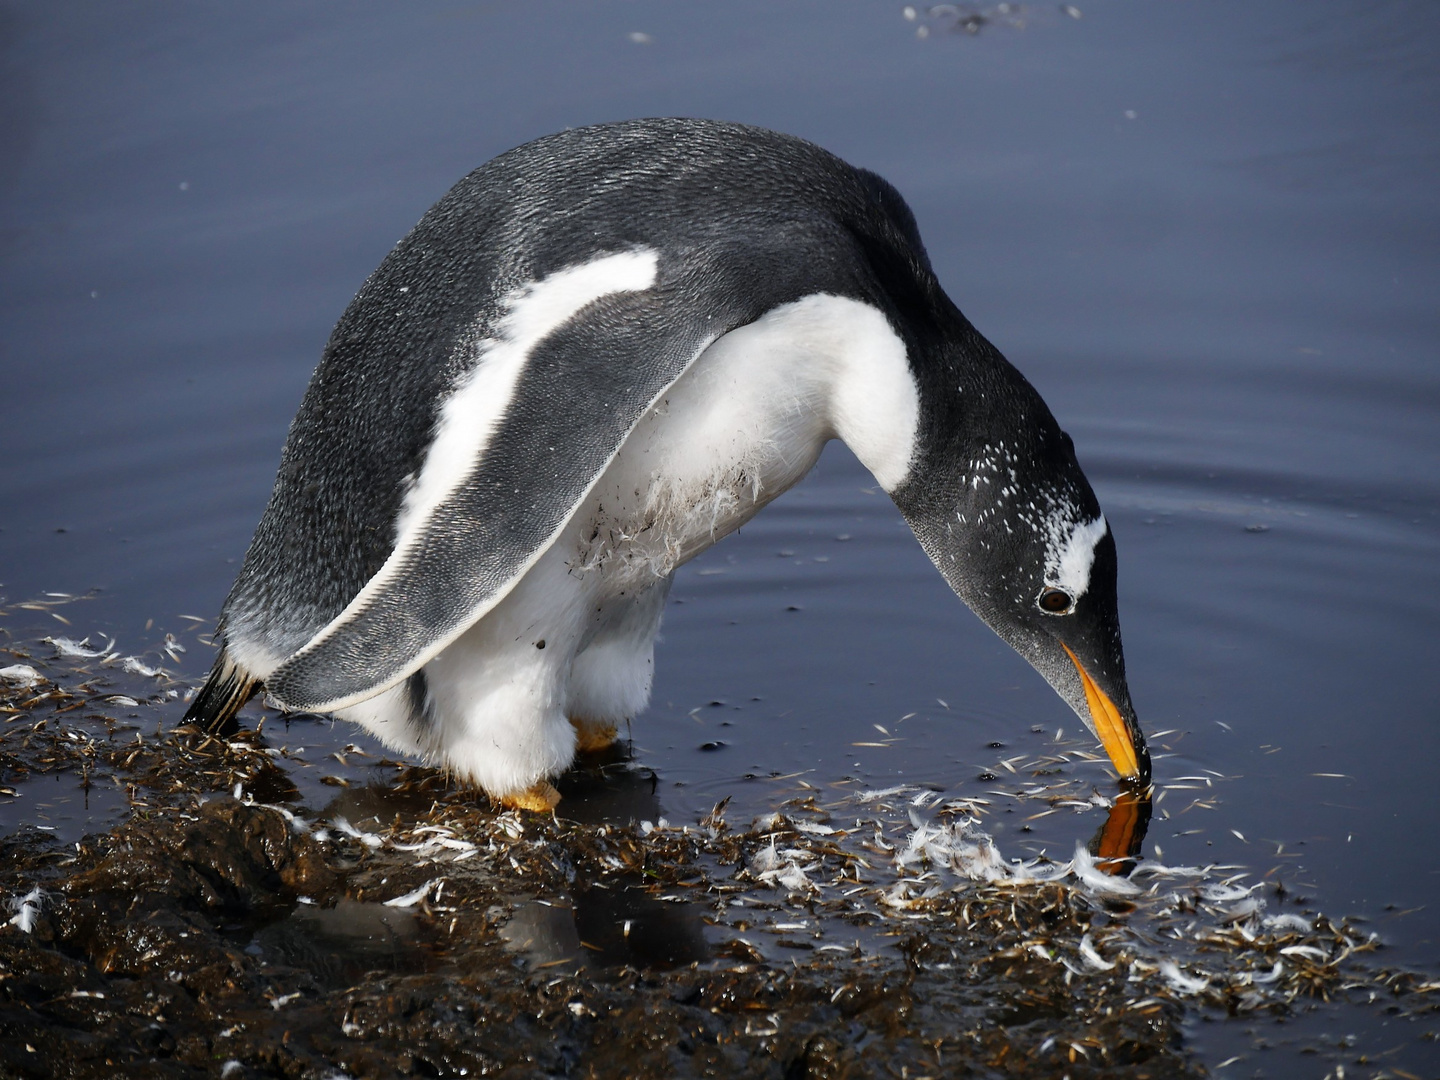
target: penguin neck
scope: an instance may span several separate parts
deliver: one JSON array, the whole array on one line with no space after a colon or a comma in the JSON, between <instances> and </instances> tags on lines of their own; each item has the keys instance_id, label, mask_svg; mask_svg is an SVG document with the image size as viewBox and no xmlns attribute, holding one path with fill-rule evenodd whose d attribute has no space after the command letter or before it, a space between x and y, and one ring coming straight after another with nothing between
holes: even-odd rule
<instances>
[{"instance_id":1,"label":"penguin neck","mask_svg":"<svg viewBox=\"0 0 1440 1080\"><path fill-rule=\"evenodd\" d=\"M915 526L917 520L939 514L948 517L962 496L969 462L984 454L1016 455L1032 434L1032 426L1055 427L1048 409L1024 377L948 303L915 320L893 316L869 303L830 294L817 294L783 306L733 336L755 337L760 352L787 356L794 366L785 381L821 408L825 438L840 437Z\"/></svg>"},{"instance_id":2,"label":"penguin neck","mask_svg":"<svg viewBox=\"0 0 1440 1080\"><path fill-rule=\"evenodd\" d=\"M906 345L883 313L875 307L851 300L828 296L813 298L828 320L831 346L828 350L826 409L832 435L842 440L888 494L900 487L914 468L922 421L920 391Z\"/></svg>"},{"instance_id":3,"label":"penguin neck","mask_svg":"<svg viewBox=\"0 0 1440 1080\"><path fill-rule=\"evenodd\" d=\"M827 293L817 293L775 308L756 321L725 334L707 350L690 379L704 400L706 415L722 413L725 401L737 415L720 426L746 429L749 442L763 444L800 470L779 469L780 488L796 482L817 458L827 440L841 438L887 492L901 484L911 468L920 425L920 394L905 344L885 314L871 303Z\"/></svg>"},{"instance_id":4,"label":"penguin neck","mask_svg":"<svg viewBox=\"0 0 1440 1080\"><path fill-rule=\"evenodd\" d=\"M922 545L954 589L974 607L965 554L984 549L987 513L1015 483L1043 442L1063 437L1047 406L1026 379L952 307L944 334L932 342L921 341L911 348L921 410L909 473L889 492Z\"/></svg>"}]
</instances>

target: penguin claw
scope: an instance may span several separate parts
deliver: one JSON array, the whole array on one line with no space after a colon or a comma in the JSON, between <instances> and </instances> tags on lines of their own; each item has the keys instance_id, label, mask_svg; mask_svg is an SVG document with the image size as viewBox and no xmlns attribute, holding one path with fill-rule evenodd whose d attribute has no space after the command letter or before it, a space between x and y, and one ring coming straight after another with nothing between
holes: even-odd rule
<instances>
[{"instance_id":1,"label":"penguin claw","mask_svg":"<svg viewBox=\"0 0 1440 1080\"><path fill-rule=\"evenodd\" d=\"M615 724L607 721L599 721L570 718L570 722L577 734L576 747L576 754L593 754L602 752L613 746L618 739L618 729Z\"/></svg>"},{"instance_id":2,"label":"penguin claw","mask_svg":"<svg viewBox=\"0 0 1440 1080\"><path fill-rule=\"evenodd\" d=\"M495 801L507 809L523 810L538 813L551 813L561 800L560 792L551 784L542 780L525 790L495 797Z\"/></svg>"}]
</instances>

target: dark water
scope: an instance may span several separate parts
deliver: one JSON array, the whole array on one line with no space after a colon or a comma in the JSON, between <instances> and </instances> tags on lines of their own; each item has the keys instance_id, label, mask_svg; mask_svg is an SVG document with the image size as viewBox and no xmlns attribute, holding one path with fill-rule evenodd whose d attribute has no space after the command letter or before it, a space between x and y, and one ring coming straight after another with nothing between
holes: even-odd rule
<instances>
[{"instance_id":1,"label":"dark water","mask_svg":"<svg viewBox=\"0 0 1440 1080\"><path fill-rule=\"evenodd\" d=\"M1282 5L1089 2L1078 20L1047 4L965 35L922 9L832 1L783 4L388 5L7 4L0 8L0 366L8 465L0 474L0 579L6 599L100 588L96 599L64 609L71 637L105 630L134 652L217 611L268 492L284 431L331 325L367 272L455 178L507 147L565 126L638 115L705 114L802 134L890 178L912 202L940 277L963 310L1037 385L1075 441L1117 535L1131 688L1143 722L1174 752L1156 762L1164 794L1147 844L1169 862L1280 867L1328 912L1366 916L1400 962L1440 970L1436 596L1440 596L1440 199L1440 9L1427 2ZM980 791L1000 759L1033 751L1080 722L948 592L886 499L843 448L832 446L809 481L680 574L659 651L655 706L633 729L640 760L656 771L658 811L688 821L728 794L735 812L765 811L806 782L923 783Z\"/></svg>"}]
</instances>

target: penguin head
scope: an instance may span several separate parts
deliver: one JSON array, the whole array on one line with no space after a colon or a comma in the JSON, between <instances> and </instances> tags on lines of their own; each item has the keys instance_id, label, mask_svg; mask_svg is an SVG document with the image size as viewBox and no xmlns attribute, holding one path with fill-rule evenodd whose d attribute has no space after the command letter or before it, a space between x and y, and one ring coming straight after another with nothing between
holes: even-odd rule
<instances>
[{"instance_id":1,"label":"penguin head","mask_svg":"<svg viewBox=\"0 0 1440 1080\"><path fill-rule=\"evenodd\" d=\"M1048 681L1102 742L1121 778L1144 787L1150 781L1150 760L1127 687L1116 596L1117 562L1115 541L1093 491L1077 461L1072 442L1032 390L1022 422L997 426L932 445L896 498L919 540L957 594Z\"/></svg>"}]
</instances>

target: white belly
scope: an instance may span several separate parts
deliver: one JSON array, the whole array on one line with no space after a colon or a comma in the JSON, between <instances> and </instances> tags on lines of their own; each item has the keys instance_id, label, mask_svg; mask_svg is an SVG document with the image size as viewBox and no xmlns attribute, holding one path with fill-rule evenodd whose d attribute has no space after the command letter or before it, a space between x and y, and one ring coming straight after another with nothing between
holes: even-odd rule
<instances>
[{"instance_id":1,"label":"white belly","mask_svg":"<svg viewBox=\"0 0 1440 1080\"><path fill-rule=\"evenodd\" d=\"M723 337L678 381L632 433L575 518L574 526L560 542L573 545L572 571L635 584L667 574L749 520L763 506L805 476L834 432L825 407L824 387L799 365L779 363L768 352L750 348L751 327Z\"/></svg>"},{"instance_id":2,"label":"white belly","mask_svg":"<svg viewBox=\"0 0 1440 1080\"><path fill-rule=\"evenodd\" d=\"M878 311L852 300L817 295L785 307L716 341L638 425L575 518L575 554L572 570L640 581L646 574L661 578L738 527L809 472L829 438L844 437L887 489L905 475L913 444L918 402L902 346Z\"/></svg>"}]
</instances>

